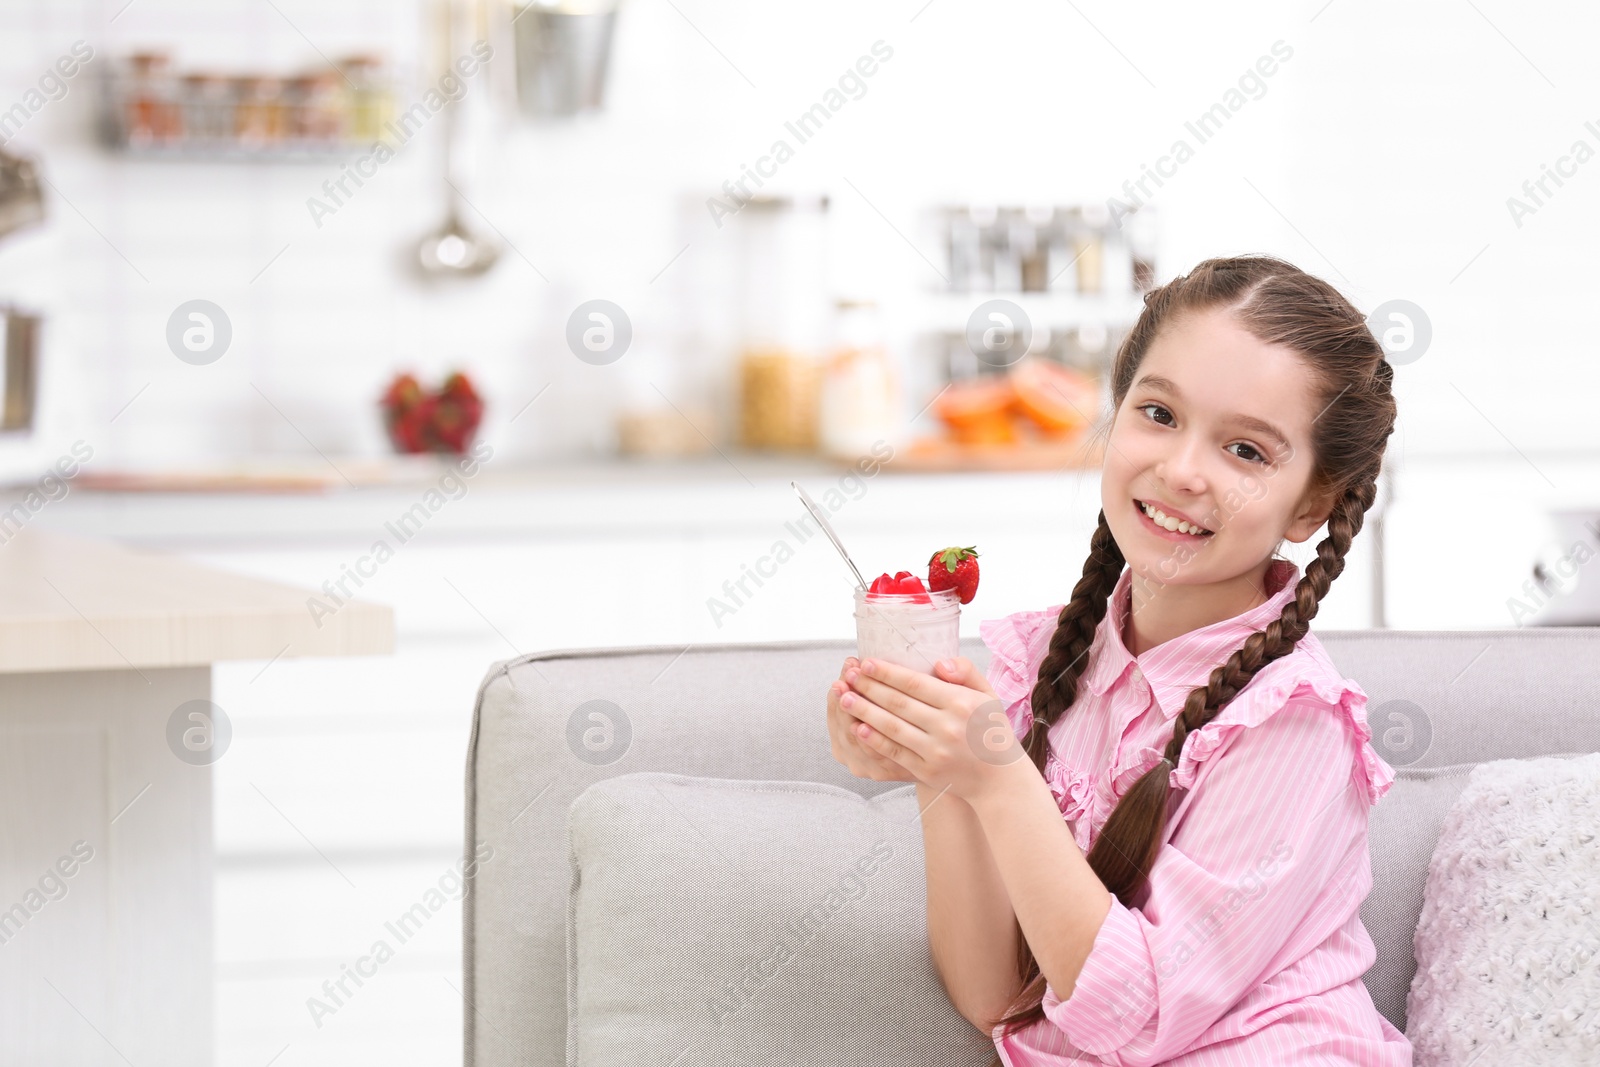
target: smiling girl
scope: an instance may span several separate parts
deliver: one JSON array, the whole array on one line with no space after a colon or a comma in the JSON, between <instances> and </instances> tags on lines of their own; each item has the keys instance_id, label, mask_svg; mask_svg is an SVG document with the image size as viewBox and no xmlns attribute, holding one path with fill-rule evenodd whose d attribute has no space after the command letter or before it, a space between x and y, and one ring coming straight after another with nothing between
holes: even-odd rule
<instances>
[{"instance_id":1,"label":"smiling girl","mask_svg":"<svg viewBox=\"0 0 1600 1067\"><path fill-rule=\"evenodd\" d=\"M1098 524L1069 602L980 623L980 635L993 654L987 677L963 656L925 676L885 662L848 659L827 700L834 755L859 777L916 783L923 820L930 950L953 1005L995 1041L998 1062L1013 1067L1083 1063L1233 1067L1271 1063L1410 1067L1412 1045L1375 1007L1362 980L1376 953L1358 911L1372 884L1367 842L1368 813L1393 783L1393 771L1371 747L1362 688L1340 674L1309 627L1364 522L1396 416L1391 367L1360 313L1331 286L1274 257L1212 259L1146 295L1144 311L1116 355ZM1302 543L1327 527L1305 571L1277 554L1284 541Z\"/></svg>"}]
</instances>

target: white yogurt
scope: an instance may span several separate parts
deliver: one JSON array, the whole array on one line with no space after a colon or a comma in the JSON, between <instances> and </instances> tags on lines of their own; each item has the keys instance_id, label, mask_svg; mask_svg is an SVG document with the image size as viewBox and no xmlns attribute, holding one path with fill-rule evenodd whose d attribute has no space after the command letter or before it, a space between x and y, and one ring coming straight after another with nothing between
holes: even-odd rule
<instances>
[{"instance_id":1,"label":"white yogurt","mask_svg":"<svg viewBox=\"0 0 1600 1067\"><path fill-rule=\"evenodd\" d=\"M935 663L959 655L960 596L953 589L928 592L929 603L915 603L913 594L869 594L858 587L855 591L855 613L859 657L885 660L922 673L933 674Z\"/></svg>"}]
</instances>

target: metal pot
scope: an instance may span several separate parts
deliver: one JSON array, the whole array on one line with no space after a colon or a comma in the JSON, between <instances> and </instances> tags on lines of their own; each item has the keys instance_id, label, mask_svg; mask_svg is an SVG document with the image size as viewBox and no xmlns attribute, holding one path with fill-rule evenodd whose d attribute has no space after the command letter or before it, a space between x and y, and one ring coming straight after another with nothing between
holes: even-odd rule
<instances>
[{"instance_id":1,"label":"metal pot","mask_svg":"<svg viewBox=\"0 0 1600 1067\"><path fill-rule=\"evenodd\" d=\"M531 117L566 117L602 107L610 48L617 8L616 0L592 2L545 2L515 6L511 25L515 45L517 94L520 111Z\"/></svg>"}]
</instances>

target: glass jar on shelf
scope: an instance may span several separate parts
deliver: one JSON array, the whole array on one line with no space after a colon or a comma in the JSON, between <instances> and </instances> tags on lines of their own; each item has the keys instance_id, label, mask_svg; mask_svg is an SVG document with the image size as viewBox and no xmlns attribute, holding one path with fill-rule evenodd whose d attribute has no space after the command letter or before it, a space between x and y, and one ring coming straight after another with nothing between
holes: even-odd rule
<instances>
[{"instance_id":1,"label":"glass jar on shelf","mask_svg":"<svg viewBox=\"0 0 1600 1067\"><path fill-rule=\"evenodd\" d=\"M1103 231L1094 218L1093 205L1087 205L1076 210L1073 215L1073 225L1071 229L1071 246L1076 268L1076 291L1081 294L1100 294L1103 290L1102 258L1103 254Z\"/></svg>"},{"instance_id":2,"label":"glass jar on shelf","mask_svg":"<svg viewBox=\"0 0 1600 1067\"><path fill-rule=\"evenodd\" d=\"M1137 209L1124 223L1124 231L1127 237L1130 252L1133 289L1138 293L1146 292L1156 286L1157 222L1154 208L1146 204Z\"/></svg>"},{"instance_id":3,"label":"glass jar on shelf","mask_svg":"<svg viewBox=\"0 0 1600 1067\"><path fill-rule=\"evenodd\" d=\"M206 147L215 147L231 139L233 118L231 90L228 81L220 75L206 72L195 72L183 76L184 141Z\"/></svg>"},{"instance_id":4,"label":"glass jar on shelf","mask_svg":"<svg viewBox=\"0 0 1600 1067\"><path fill-rule=\"evenodd\" d=\"M237 102L235 107L233 137L238 144L247 148L258 148L267 143L271 126L270 107L274 105L272 97L276 90L272 80L253 75L235 76L232 81L234 95Z\"/></svg>"},{"instance_id":5,"label":"glass jar on shelf","mask_svg":"<svg viewBox=\"0 0 1600 1067\"><path fill-rule=\"evenodd\" d=\"M121 126L124 144L139 148L170 143L182 134L182 118L178 106L177 85L172 72L170 55L160 52L139 52L128 57L123 82L121 105Z\"/></svg>"},{"instance_id":6,"label":"glass jar on shelf","mask_svg":"<svg viewBox=\"0 0 1600 1067\"><path fill-rule=\"evenodd\" d=\"M297 141L312 145L336 144L345 138L347 121L347 99L340 74L327 69L295 78L293 84L294 116L293 135Z\"/></svg>"},{"instance_id":7,"label":"glass jar on shelf","mask_svg":"<svg viewBox=\"0 0 1600 1067\"><path fill-rule=\"evenodd\" d=\"M371 143L380 140L391 117L391 96L385 80L383 59L373 54L358 54L343 58L339 64L349 82L345 85L348 117L346 124L347 136L358 142Z\"/></svg>"},{"instance_id":8,"label":"glass jar on shelf","mask_svg":"<svg viewBox=\"0 0 1600 1067\"><path fill-rule=\"evenodd\" d=\"M1021 252L1020 273L1020 287L1023 292L1045 292L1049 287L1049 254L1054 211L1049 205L1026 207L1014 228Z\"/></svg>"}]
</instances>

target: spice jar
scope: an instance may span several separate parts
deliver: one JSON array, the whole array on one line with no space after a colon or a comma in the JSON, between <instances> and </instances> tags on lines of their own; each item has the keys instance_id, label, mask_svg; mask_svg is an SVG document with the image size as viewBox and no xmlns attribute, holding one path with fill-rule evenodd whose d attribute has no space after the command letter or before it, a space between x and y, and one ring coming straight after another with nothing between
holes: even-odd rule
<instances>
[{"instance_id":1,"label":"spice jar","mask_svg":"<svg viewBox=\"0 0 1600 1067\"><path fill-rule=\"evenodd\" d=\"M182 133L182 121L177 102L177 87L171 71L170 55L158 52L141 52L128 57L127 79L123 105L123 138L128 145L138 147L170 142Z\"/></svg>"},{"instance_id":2,"label":"spice jar","mask_svg":"<svg viewBox=\"0 0 1600 1067\"><path fill-rule=\"evenodd\" d=\"M228 81L219 75L207 73L192 73L184 77L183 116L185 140L207 145L213 145L231 140L233 123L231 91Z\"/></svg>"},{"instance_id":3,"label":"spice jar","mask_svg":"<svg viewBox=\"0 0 1600 1067\"><path fill-rule=\"evenodd\" d=\"M339 75L331 71L323 71L294 79L294 137L315 144L325 144L341 140L345 134L347 114L347 101Z\"/></svg>"},{"instance_id":4,"label":"spice jar","mask_svg":"<svg viewBox=\"0 0 1600 1067\"><path fill-rule=\"evenodd\" d=\"M1077 215L1076 224L1072 232L1072 249L1076 262L1077 292L1084 294L1099 294L1102 290L1102 270L1103 236L1101 232L1084 220L1081 210Z\"/></svg>"},{"instance_id":5,"label":"spice jar","mask_svg":"<svg viewBox=\"0 0 1600 1067\"><path fill-rule=\"evenodd\" d=\"M385 125L391 117L391 102L389 93L383 82L383 61L375 55L359 54L344 58L340 64L349 80L346 95L348 117L346 125L349 137L360 142L375 142L383 136Z\"/></svg>"}]
</instances>

